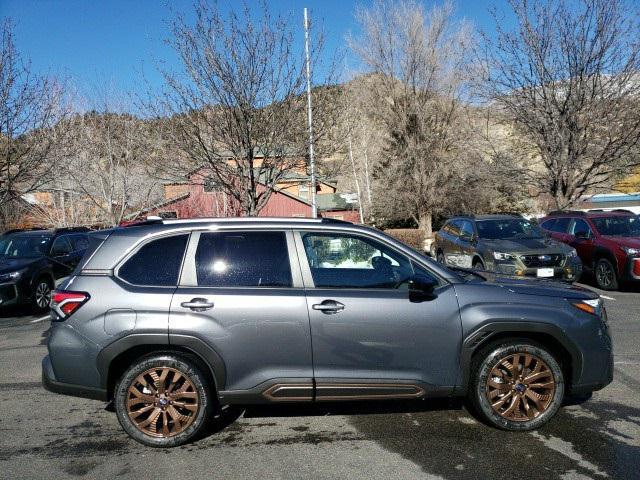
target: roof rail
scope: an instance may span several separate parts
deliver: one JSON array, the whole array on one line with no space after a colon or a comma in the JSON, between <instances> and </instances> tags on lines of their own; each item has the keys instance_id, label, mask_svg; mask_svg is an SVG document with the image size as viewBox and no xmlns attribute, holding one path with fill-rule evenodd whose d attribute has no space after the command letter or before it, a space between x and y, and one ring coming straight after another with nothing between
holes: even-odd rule
<instances>
[{"instance_id":1,"label":"roof rail","mask_svg":"<svg viewBox=\"0 0 640 480\"><path fill-rule=\"evenodd\" d=\"M66 227L58 228L54 229L54 233L73 232L86 232L91 230L90 228L83 226L79 226L75 227Z\"/></svg>"},{"instance_id":2,"label":"roof rail","mask_svg":"<svg viewBox=\"0 0 640 480\"><path fill-rule=\"evenodd\" d=\"M30 228L22 228L12 229L2 232L0 235L5 235L9 234L23 232L34 231L47 230L43 227L32 227Z\"/></svg>"},{"instance_id":3,"label":"roof rail","mask_svg":"<svg viewBox=\"0 0 640 480\"><path fill-rule=\"evenodd\" d=\"M625 213L627 213L631 214L636 215L635 212L632 211L627 209L619 208L618 208L611 210L614 212Z\"/></svg>"},{"instance_id":4,"label":"roof rail","mask_svg":"<svg viewBox=\"0 0 640 480\"><path fill-rule=\"evenodd\" d=\"M167 225L179 224L202 223L212 222L221 223L264 223L268 222L275 223L279 222L294 223L312 223L335 224L352 224L352 222L328 217L324 218L288 217L207 217L195 218L173 219L164 219L157 217L147 217L147 220L119 225L125 228L138 226L164 224Z\"/></svg>"},{"instance_id":5,"label":"roof rail","mask_svg":"<svg viewBox=\"0 0 640 480\"><path fill-rule=\"evenodd\" d=\"M549 216L567 214L582 216L586 216L587 214L588 213L580 210L556 210L548 213L547 216Z\"/></svg>"}]
</instances>

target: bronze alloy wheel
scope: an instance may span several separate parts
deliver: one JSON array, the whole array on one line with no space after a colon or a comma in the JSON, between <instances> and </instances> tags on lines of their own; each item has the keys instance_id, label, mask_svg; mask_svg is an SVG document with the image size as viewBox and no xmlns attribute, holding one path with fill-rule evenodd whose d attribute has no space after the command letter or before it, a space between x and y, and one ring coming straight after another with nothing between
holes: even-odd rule
<instances>
[{"instance_id":1,"label":"bronze alloy wheel","mask_svg":"<svg viewBox=\"0 0 640 480\"><path fill-rule=\"evenodd\" d=\"M493 368L488 377L486 385L486 395L494 411L506 420L521 422L528 421L536 418L547 410L552 402L556 391L556 382L553 373L547 364L537 356L526 353L514 353L501 358Z\"/></svg>"},{"instance_id":2,"label":"bronze alloy wheel","mask_svg":"<svg viewBox=\"0 0 640 480\"><path fill-rule=\"evenodd\" d=\"M126 404L128 415L134 425L143 433L153 437L168 438L179 434L189 427L196 417L199 409L199 396L193 382L183 373L174 368L166 367L160 367L147 370L138 376L128 388Z\"/></svg>"}]
</instances>

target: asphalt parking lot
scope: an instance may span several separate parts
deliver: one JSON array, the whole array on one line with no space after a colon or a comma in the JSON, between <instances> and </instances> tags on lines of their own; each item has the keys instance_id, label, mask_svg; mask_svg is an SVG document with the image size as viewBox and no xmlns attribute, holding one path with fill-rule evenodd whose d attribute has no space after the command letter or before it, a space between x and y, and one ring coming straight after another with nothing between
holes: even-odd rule
<instances>
[{"instance_id":1,"label":"asphalt parking lot","mask_svg":"<svg viewBox=\"0 0 640 480\"><path fill-rule=\"evenodd\" d=\"M433 478L558 479L639 478L640 459L640 287L630 291L605 293L616 353L614 382L584 404L564 407L554 420L535 433L510 433L494 430L475 421L457 402L441 401L404 404L345 404L317 407L266 407L230 412L222 430L198 442L174 449L160 450L143 447L123 434L115 416L100 402L56 395L43 390L40 383L40 360L44 355L48 318L32 316L0 318L0 471L1 479L102 478L301 478Z\"/></svg>"}]
</instances>

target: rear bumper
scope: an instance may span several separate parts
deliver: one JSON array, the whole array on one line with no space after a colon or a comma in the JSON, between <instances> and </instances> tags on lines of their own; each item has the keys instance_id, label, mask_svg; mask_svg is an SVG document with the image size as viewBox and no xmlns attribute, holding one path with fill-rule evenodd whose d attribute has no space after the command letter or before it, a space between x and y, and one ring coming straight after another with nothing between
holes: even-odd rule
<instances>
[{"instance_id":1,"label":"rear bumper","mask_svg":"<svg viewBox=\"0 0 640 480\"><path fill-rule=\"evenodd\" d=\"M107 390L90 387L59 382L56 378L49 355L46 355L42 361L42 383L44 388L49 391L55 393L91 399L105 401L107 400Z\"/></svg>"}]
</instances>

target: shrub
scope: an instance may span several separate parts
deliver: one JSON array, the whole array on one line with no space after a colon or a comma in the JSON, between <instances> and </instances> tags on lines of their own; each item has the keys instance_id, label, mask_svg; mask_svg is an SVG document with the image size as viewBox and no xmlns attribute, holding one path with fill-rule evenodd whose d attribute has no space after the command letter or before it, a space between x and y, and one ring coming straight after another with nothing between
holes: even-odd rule
<instances>
[{"instance_id":1,"label":"shrub","mask_svg":"<svg viewBox=\"0 0 640 480\"><path fill-rule=\"evenodd\" d=\"M417 229L388 229L383 232L406 244L418 250L423 251L424 247L423 235L421 231Z\"/></svg>"}]
</instances>

